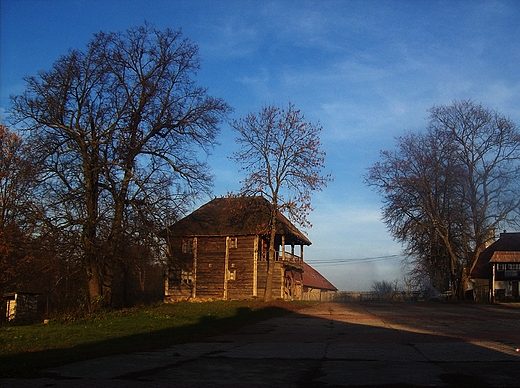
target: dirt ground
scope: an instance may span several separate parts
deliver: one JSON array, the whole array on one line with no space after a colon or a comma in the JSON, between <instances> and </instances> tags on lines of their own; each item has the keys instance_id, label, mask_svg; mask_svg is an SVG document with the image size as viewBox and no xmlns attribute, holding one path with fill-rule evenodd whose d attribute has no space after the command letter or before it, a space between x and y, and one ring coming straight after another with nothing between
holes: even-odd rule
<instances>
[{"instance_id":1,"label":"dirt ground","mask_svg":"<svg viewBox=\"0 0 520 388\"><path fill-rule=\"evenodd\" d=\"M0 386L11 387L66 387L149 387L367 387L371 386L414 387L440 386L457 387L509 387L520 386L520 305L514 304L487 305L480 304L432 302L404 303L358 302L348 304L322 303L289 315L246 326L237 331L209 339L203 342L179 345L159 351L102 358L43 371L45 378L33 380L15 379L0 380Z\"/></svg>"}]
</instances>

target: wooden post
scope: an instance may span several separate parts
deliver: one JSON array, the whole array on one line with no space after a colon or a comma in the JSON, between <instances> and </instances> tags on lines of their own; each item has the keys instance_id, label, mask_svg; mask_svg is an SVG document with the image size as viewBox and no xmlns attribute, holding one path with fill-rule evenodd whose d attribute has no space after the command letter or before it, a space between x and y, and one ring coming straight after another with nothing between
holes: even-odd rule
<instances>
[{"instance_id":1,"label":"wooden post","mask_svg":"<svg viewBox=\"0 0 520 388\"><path fill-rule=\"evenodd\" d=\"M224 270L223 299L226 300L228 296L228 280L229 260L229 254L230 238L228 235L226 238L226 246L225 257Z\"/></svg>"},{"instance_id":2,"label":"wooden post","mask_svg":"<svg viewBox=\"0 0 520 388\"><path fill-rule=\"evenodd\" d=\"M170 248L168 242L166 245L166 252L167 264L165 274L166 274L165 279L165 285L164 283L165 291L165 297L168 297L169 295L169 282L170 270L171 262L170 258L171 258L170 252Z\"/></svg>"},{"instance_id":3,"label":"wooden post","mask_svg":"<svg viewBox=\"0 0 520 388\"><path fill-rule=\"evenodd\" d=\"M285 256L285 235L280 236L282 237L282 243L281 241L282 247L282 262L285 262L286 257Z\"/></svg>"},{"instance_id":4,"label":"wooden post","mask_svg":"<svg viewBox=\"0 0 520 388\"><path fill-rule=\"evenodd\" d=\"M280 273L281 279L280 296L278 296L282 299L284 299L285 283L285 268L283 264L280 264Z\"/></svg>"},{"instance_id":5,"label":"wooden post","mask_svg":"<svg viewBox=\"0 0 520 388\"><path fill-rule=\"evenodd\" d=\"M258 269L259 247L259 238L261 238L257 235L254 240L254 245L253 266L253 283L252 296L257 298L258 294Z\"/></svg>"},{"instance_id":6,"label":"wooden post","mask_svg":"<svg viewBox=\"0 0 520 388\"><path fill-rule=\"evenodd\" d=\"M496 263L493 263L492 266L492 283L491 298L491 302L494 303L495 301L495 279Z\"/></svg>"},{"instance_id":7,"label":"wooden post","mask_svg":"<svg viewBox=\"0 0 520 388\"><path fill-rule=\"evenodd\" d=\"M197 258L198 253L197 246L198 241L197 237L194 237L193 240L192 246L193 260L192 281L192 298L196 298L197 278L197 262L198 256Z\"/></svg>"},{"instance_id":8,"label":"wooden post","mask_svg":"<svg viewBox=\"0 0 520 388\"><path fill-rule=\"evenodd\" d=\"M296 298L295 296L296 286L296 280L295 282L296 276L295 277L296 272L293 270L291 270L291 295L293 300L297 299Z\"/></svg>"},{"instance_id":9,"label":"wooden post","mask_svg":"<svg viewBox=\"0 0 520 388\"><path fill-rule=\"evenodd\" d=\"M165 281L164 285L165 291L164 296L167 297L169 296L169 278L170 274L169 267L169 263L165 271Z\"/></svg>"}]
</instances>

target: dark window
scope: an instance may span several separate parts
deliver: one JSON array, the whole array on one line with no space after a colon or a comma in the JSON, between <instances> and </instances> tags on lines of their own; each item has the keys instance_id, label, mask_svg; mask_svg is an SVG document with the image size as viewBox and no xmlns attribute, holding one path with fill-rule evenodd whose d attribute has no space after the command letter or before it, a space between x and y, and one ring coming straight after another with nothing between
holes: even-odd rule
<instances>
[{"instance_id":1,"label":"dark window","mask_svg":"<svg viewBox=\"0 0 520 388\"><path fill-rule=\"evenodd\" d=\"M183 239L182 242L182 253L186 253L185 254L194 252L193 251L193 239Z\"/></svg>"}]
</instances>

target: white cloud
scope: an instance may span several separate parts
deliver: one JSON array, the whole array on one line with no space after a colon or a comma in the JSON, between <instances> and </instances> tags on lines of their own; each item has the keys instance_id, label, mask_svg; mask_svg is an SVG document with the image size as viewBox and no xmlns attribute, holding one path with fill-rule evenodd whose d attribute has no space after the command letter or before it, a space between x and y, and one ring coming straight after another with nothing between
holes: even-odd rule
<instances>
[{"instance_id":1,"label":"white cloud","mask_svg":"<svg viewBox=\"0 0 520 388\"><path fill-rule=\"evenodd\" d=\"M259 42L261 35L256 28L248 25L240 18L232 17L222 23L218 23L206 28L211 31L210 40L203 42L201 46L207 54L223 59L228 58L242 58L252 55L258 48Z\"/></svg>"},{"instance_id":2,"label":"white cloud","mask_svg":"<svg viewBox=\"0 0 520 388\"><path fill-rule=\"evenodd\" d=\"M260 72L254 74L244 75L238 78L237 81L248 89L254 95L256 100L260 100L265 102L270 103L273 98L275 94L273 89L271 85L272 81L268 70L264 69L261 69ZM260 109L260 107L255 107L251 110Z\"/></svg>"}]
</instances>

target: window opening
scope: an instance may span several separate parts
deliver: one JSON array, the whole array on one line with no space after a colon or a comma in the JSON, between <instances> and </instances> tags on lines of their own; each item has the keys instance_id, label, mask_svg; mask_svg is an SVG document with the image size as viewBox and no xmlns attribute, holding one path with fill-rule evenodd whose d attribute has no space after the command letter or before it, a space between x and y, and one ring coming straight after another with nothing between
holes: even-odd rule
<instances>
[{"instance_id":1,"label":"window opening","mask_svg":"<svg viewBox=\"0 0 520 388\"><path fill-rule=\"evenodd\" d=\"M182 252L186 254L188 253L192 253L193 251L193 239L183 239L182 242Z\"/></svg>"},{"instance_id":2,"label":"window opening","mask_svg":"<svg viewBox=\"0 0 520 388\"><path fill-rule=\"evenodd\" d=\"M193 281L193 273L192 271L182 270L181 273L181 282L188 285L191 285Z\"/></svg>"}]
</instances>

